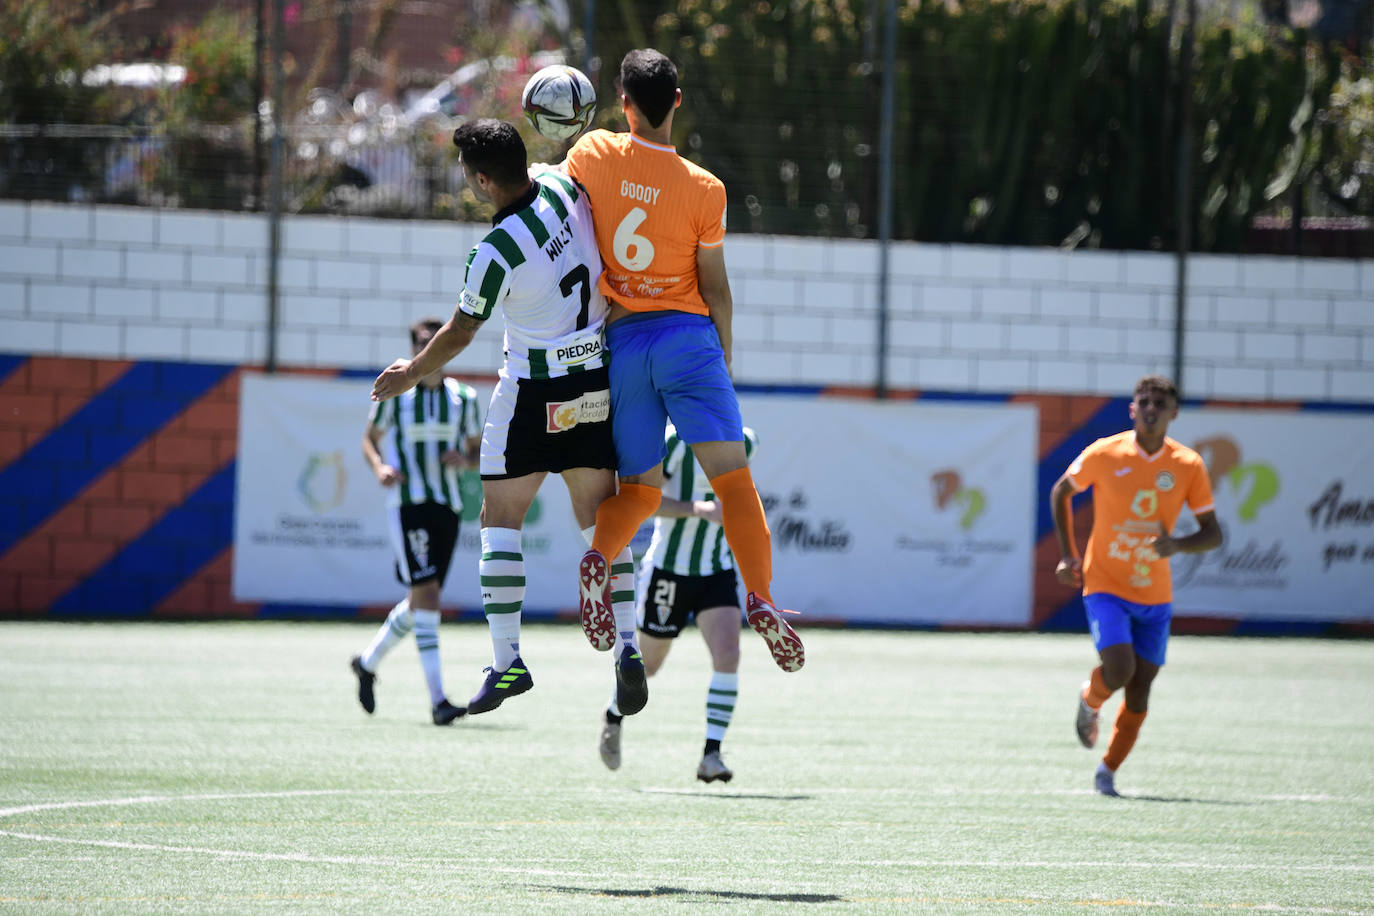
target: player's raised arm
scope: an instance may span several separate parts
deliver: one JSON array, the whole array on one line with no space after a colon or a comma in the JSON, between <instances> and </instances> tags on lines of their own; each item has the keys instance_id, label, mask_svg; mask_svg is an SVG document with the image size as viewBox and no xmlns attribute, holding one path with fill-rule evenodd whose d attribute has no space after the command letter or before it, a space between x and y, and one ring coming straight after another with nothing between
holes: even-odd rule
<instances>
[{"instance_id":1,"label":"player's raised arm","mask_svg":"<svg viewBox=\"0 0 1374 916\"><path fill-rule=\"evenodd\" d=\"M383 401L396 396L415 386L421 378L441 368L468 346L484 322L456 308L453 316L444 324L426 346L412 359L398 359L379 375L375 381L371 396L373 401Z\"/></svg>"}]
</instances>

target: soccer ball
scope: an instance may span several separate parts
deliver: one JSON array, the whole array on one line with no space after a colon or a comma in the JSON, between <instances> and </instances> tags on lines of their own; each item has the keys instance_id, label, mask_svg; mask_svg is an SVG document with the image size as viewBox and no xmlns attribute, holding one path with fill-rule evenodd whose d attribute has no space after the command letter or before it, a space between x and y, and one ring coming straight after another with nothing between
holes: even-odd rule
<instances>
[{"instance_id":1,"label":"soccer ball","mask_svg":"<svg viewBox=\"0 0 1374 916\"><path fill-rule=\"evenodd\" d=\"M538 132L545 137L556 140L569 140L581 132L588 126L595 111L595 92L587 76L578 69L563 65L551 65L534 73L524 87L521 102L524 113Z\"/></svg>"}]
</instances>

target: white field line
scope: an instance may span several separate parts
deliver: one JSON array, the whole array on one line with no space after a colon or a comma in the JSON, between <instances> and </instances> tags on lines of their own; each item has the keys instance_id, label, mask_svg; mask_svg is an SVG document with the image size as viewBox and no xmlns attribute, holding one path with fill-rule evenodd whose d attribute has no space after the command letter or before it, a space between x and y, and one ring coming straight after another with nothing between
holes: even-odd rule
<instances>
[{"instance_id":1,"label":"white field line","mask_svg":"<svg viewBox=\"0 0 1374 916\"><path fill-rule=\"evenodd\" d=\"M229 858L307 863L398 866L421 865L433 868L434 862L391 857L337 856L302 853L275 853L205 847L62 837L0 829L0 835L38 842L80 846L146 851L201 854ZM1115 860L1050 861L1046 860L1018 860L1014 861L902 859L866 861L868 867L928 869L937 868L986 869L1055 868L1059 869L1116 868L1247 872L1274 869L1274 864L1192 862L1131 862L1126 866ZM312 797L365 794L439 794L444 790L368 790L290 790L273 792L201 794L177 796L140 796L109 799L40 803L0 809L0 818L45 811L204 801ZM468 863L444 862L446 866L517 875L549 877L573 877L595 880L611 877L633 879L654 877L650 875L610 875L602 871L586 872L541 868L511 868L487 860L474 860ZM1374 873L1374 864L1303 864L1283 863L1282 868L1293 871ZM1285 912L1343 912L1338 910L1292 908L1266 904L1245 904L1246 908L1269 908ZM817 868L834 863L816 861Z\"/></svg>"}]
</instances>

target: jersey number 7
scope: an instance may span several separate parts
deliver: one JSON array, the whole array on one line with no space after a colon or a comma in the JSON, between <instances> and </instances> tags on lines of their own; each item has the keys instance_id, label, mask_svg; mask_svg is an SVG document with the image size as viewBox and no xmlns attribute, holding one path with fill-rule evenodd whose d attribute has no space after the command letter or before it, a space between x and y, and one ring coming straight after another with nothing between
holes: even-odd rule
<instances>
[{"instance_id":1,"label":"jersey number 7","mask_svg":"<svg viewBox=\"0 0 1374 916\"><path fill-rule=\"evenodd\" d=\"M586 328L589 318L589 306L591 295L589 270L585 264L579 264L564 276L559 285L560 291L565 298L571 295L573 286L580 285L580 306L576 326L576 330L582 330Z\"/></svg>"}]
</instances>

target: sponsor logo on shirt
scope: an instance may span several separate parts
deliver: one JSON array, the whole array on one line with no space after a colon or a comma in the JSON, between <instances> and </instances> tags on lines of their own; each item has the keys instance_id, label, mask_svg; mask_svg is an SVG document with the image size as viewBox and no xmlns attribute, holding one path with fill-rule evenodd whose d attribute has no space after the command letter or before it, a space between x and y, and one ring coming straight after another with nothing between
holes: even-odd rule
<instances>
[{"instance_id":1,"label":"sponsor logo on shirt","mask_svg":"<svg viewBox=\"0 0 1374 916\"><path fill-rule=\"evenodd\" d=\"M1154 517L1158 509L1158 495L1154 489L1142 489L1137 492L1131 503L1131 509L1139 518L1146 519Z\"/></svg>"},{"instance_id":2,"label":"sponsor logo on shirt","mask_svg":"<svg viewBox=\"0 0 1374 916\"><path fill-rule=\"evenodd\" d=\"M554 351L554 357L557 362L570 365L584 363L602 354L603 347L599 338L593 338L589 340L580 340L565 346L559 347Z\"/></svg>"},{"instance_id":3,"label":"sponsor logo on shirt","mask_svg":"<svg viewBox=\"0 0 1374 916\"><path fill-rule=\"evenodd\" d=\"M483 315L487 313L488 305L486 298L465 288L460 295L461 306L464 310L476 315Z\"/></svg>"},{"instance_id":4,"label":"sponsor logo on shirt","mask_svg":"<svg viewBox=\"0 0 1374 916\"><path fill-rule=\"evenodd\" d=\"M586 393L579 398L570 401L554 402L546 402L547 433L557 433L573 429L580 423L606 422L609 418L609 390Z\"/></svg>"}]
</instances>

